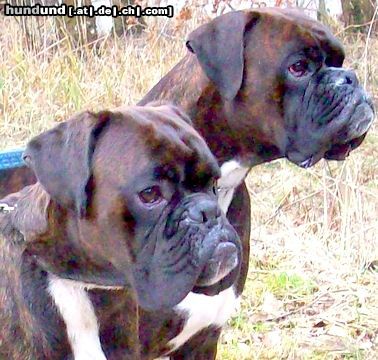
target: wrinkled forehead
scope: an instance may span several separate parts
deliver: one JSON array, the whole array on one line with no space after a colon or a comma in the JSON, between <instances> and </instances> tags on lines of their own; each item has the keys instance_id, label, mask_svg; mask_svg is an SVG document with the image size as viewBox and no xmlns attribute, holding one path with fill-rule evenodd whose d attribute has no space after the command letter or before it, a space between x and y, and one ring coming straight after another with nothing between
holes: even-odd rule
<instances>
[{"instance_id":1,"label":"wrinkled forehead","mask_svg":"<svg viewBox=\"0 0 378 360\"><path fill-rule=\"evenodd\" d=\"M301 10L292 9L266 8L258 10L259 16L258 26L262 35L266 47L274 49L278 53L283 49L294 51L298 51L308 48L317 48L326 54L326 62L333 66L341 66L345 56L343 47L339 40L331 33L329 29L318 21L314 20L307 16ZM253 31L249 30L248 35L253 37Z\"/></svg>"},{"instance_id":2,"label":"wrinkled forehead","mask_svg":"<svg viewBox=\"0 0 378 360\"><path fill-rule=\"evenodd\" d=\"M184 169L188 172L201 174L205 173L212 177L219 178L220 171L216 160L202 138L192 127L189 120L184 117L173 108L167 106L153 107L130 107L121 110L111 123L98 146L96 160L97 168L103 166L109 169L109 164L114 163L115 169L111 175L121 179L125 177L136 175L135 171L146 172L160 168L165 171L171 169Z\"/></svg>"}]
</instances>

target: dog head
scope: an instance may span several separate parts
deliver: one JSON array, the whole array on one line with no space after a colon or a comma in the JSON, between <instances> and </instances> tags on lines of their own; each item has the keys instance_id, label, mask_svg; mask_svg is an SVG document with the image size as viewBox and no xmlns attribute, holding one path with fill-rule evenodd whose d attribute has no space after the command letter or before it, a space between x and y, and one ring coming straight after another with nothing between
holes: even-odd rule
<instances>
[{"instance_id":1,"label":"dog head","mask_svg":"<svg viewBox=\"0 0 378 360\"><path fill-rule=\"evenodd\" d=\"M373 105L369 97L360 85L354 72L343 68L344 52L342 45L330 32L327 28L296 10L266 9L233 12L219 17L200 27L189 35L187 46L196 57L203 71L213 84L221 97L225 114L234 133L233 143L238 143L245 162L256 163L283 157L302 167L308 167L318 162L321 158L343 160L351 150L359 146L366 134L374 117Z\"/></svg>"},{"instance_id":2,"label":"dog head","mask_svg":"<svg viewBox=\"0 0 378 360\"><path fill-rule=\"evenodd\" d=\"M140 305L146 309L170 308L178 303L196 286L209 286L231 276L234 280L239 270L241 259L240 243L237 235L218 206L215 190L215 183L220 171L216 161L204 141L190 125L190 121L177 107L165 106L120 108L114 112L82 113L31 140L24 154L25 161L35 173L39 183L26 189L17 202L12 222L24 234L27 252L47 271L59 277L79 281L88 285L103 287L133 287ZM37 211L44 216L36 216Z\"/></svg>"}]
</instances>

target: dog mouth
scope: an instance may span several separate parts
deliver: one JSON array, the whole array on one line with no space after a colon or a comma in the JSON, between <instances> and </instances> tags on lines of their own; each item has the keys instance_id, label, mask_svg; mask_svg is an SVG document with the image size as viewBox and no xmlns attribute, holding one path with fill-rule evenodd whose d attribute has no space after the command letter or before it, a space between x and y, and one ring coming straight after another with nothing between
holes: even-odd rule
<instances>
[{"instance_id":1,"label":"dog mouth","mask_svg":"<svg viewBox=\"0 0 378 360\"><path fill-rule=\"evenodd\" d=\"M346 159L353 150L360 146L366 136L369 129L374 121L375 113L373 103L370 97L363 93L360 97L361 101L355 106L353 113L350 118L350 124L341 136L348 140L333 144L324 154L324 158L328 160L334 160L341 161Z\"/></svg>"},{"instance_id":2,"label":"dog mouth","mask_svg":"<svg viewBox=\"0 0 378 360\"><path fill-rule=\"evenodd\" d=\"M346 143L342 144L338 144L332 145L332 147L324 154L324 158L328 160L332 160L341 161L345 160L348 157L352 150L356 149L363 141L366 136L367 132L361 136Z\"/></svg>"},{"instance_id":3,"label":"dog mouth","mask_svg":"<svg viewBox=\"0 0 378 360\"><path fill-rule=\"evenodd\" d=\"M310 157L299 163L297 165L302 168L306 169L314 165L314 157L312 154Z\"/></svg>"},{"instance_id":4,"label":"dog mouth","mask_svg":"<svg viewBox=\"0 0 378 360\"><path fill-rule=\"evenodd\" d=\"M298 151L290 151L286 154L286 158L291 162L300 167L304 169L311 167L317 163L322 157L323 156L307 155L307 156L302 154Z\"/></svg>"},{"instance_id":5,"label":"dog mouth","mask_svg":"<svg viewBox=\"0 0 378 360\"><path fill-rule=\"evenodd\" d=\"M181 302L186 296L190 292L199 285L203 287L209 286L220 281L227 276L240 265L240 251L235 239L231 238L232 233L222 225L218 224L208 231L206 235L196 237L193 244L191 236L181 235L183 242L177 247L182 249L179 254L175 254L162 244L163 248L158 250L159 256L153 256L134 272L134 286L140 306L146 310L162 310L171 308Z\"/></svg>"},{"instance_id":6,"label":"dog mouth","mask_svg":"<svg viewBox=\"0 0 378 360\"><path fill-rule=\"evenodd\" d=\"M228 242L222 242L218 244L213 253L211 257L207 262L204 267L198 279L197 278L196 286L205 287L213 285L217 283L223 279L227 276L238 266L239 262L238 250L235 244L231 242L227 241Z\"/></svg>"},{"instance_id":7,"label":"dog mouth","mask_svg":"<svg viewBox=\"0 0 378 360\"><path fill-rule=\"evenodd\" d=\"M313 166L322 159L341 161L345 160L353 150L359 147L363 141L375 117L375 112L372 100L366 94L362 88L357 88L351 97L350 104L346 105L345 112L340 118L335 118L324 127L323 136L315 137L319 143L317 146L315 140L313 145L309 144L302 146L296 145L285 154L288 160L300 167L306 169ZM302 148L308 151L309 146L314 150L309 153L301 152Z\"/></svg>"},{"instance_id":8,"label":"dog mouth","mask_svg":"<svg viewBox=\"0 0 378 360\"><path fill-rule=\"evenodd\" d=\"M202 244L203 248L201 258L202 256L202 264L199 274L195 280L194 287L202 287L202 288L211 286L230 276L241 264L241 251L239 242L239 238L234 229L229 224L223 224L215 231L211 232L205 236Z\"/></svg>"},{"instance_id":9,"label":"dog mouth","mask_svg":"<svg viewBox=\"0 0 378 360\"><path fill-rule=\"evenodd\" d=\"M222 281L225 277L235 280L241 265L241 246L239 238L236 232L219 209L216 198L195 194L185 199L172 211L167 220L163 216L160 224L155 227L156 231L151 232L142 249L138 254L132 270L133 285L140 306L146 310L168 309L177 305L192 291L198 286L207 287Z\"/></svg>"},{"instance_id":10,"label":"dog mouth","mask_svg":"<svg viewBox=\"0 0 378 360\"><path fill-rule=\"evenodd\" d=\"M370 98L363 97L363 101L356 106L350 120L350 124L343 133L342 137L346 138L346 141L342 141L338 143L334 143L324 154L324 159L331 160L341 161L346 159L353 150L359 147L365 138L369 129L373 122L375 115L373 104Z\"/></svg>"},{"instance_id":11,"label":"dog mouth","mask_svg":"<svg viewBox=\"0 0 378 360\"><path fill-rule=\"evenodd\" d=\"M324 155L311 155L303 160L295 160L292 155L287 154L287 157L291 162L300 167L304 169L307 169L313 166L323 158L327 160L343 161L348 157L350 153L360 145L363 141L367 133L366 133L361 136L346 143L335 144L331 146L329 150L324 153Z\"/></svg>"},{"instance_id":12,"label":"dog mouth","mask_svg":"<svg viewBox=\"0 0 378 360\"><path fill-rule=\"evenodd\" d=\"M176 232L182 226L193 230L193 226L197 228L196 233L201 234L196 242L201 244L197 254L195 253L191 254L196 263L201 263L200 272L195 281L195 286L204 287L213 285L225 278L241 264L241 256L240 241L236 232L228 222L226 218L222 216L205 224L191 224L191 220L184 216L183 220L177 222ZM171 227L168 232L169 234L172 230ZM202 237L202 240L198 239Z\"/></svg>"}]
</instances>

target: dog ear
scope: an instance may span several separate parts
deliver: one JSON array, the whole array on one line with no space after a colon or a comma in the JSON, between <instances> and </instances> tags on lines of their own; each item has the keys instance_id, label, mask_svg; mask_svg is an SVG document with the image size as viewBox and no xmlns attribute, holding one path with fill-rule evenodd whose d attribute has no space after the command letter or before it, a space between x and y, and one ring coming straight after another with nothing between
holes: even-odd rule
<instances>
[{"instance_id":1,"label":"dog ear","mask_svg":"<svg viewBox=\"0 0 378 360\"><path fill-rule=\"evenodd\" d=\"M113 113L105 111L98 114L94 114L89 112L80 113L68 121L59 125L52 129L36 137L29 142L23 156L24 160L28 166L32 168L40 184L45 188L47 192L57 203L66 208L74 210L81 217L85 216L88 207L92 184L92 157L98 137L102 130L107 124Z\"/></svg>"},{"instance_id":2,"label":"dog ear","mask_svg":"<svg viewBox=\"0 0 378 360\"><path fill-rule=\"evenodd\" d=\"M215 84L222 97L228 100L234 99L242 84L244 65L244 35L247 25L258 19L259 14L252 12L246 13L242 11L235 11L221 16L206 24L201 26L190 34L186 43L187 48L196 55L201 67L210 80Z\"/></svg>"},{"instance_id":3,"label":"dog ear","mask_svg":"<svg viewBox=\"0 0 378 360\"><path fill-rule=\"evenodd\" d=\"M10 235L16 230L18 232L23 235L22 241L31 241L38 237L38 235L45 233L48 229L48 207L50 203L50 197L40 184L35 184L24 188L19 192L11 194L0 200L0 205L6 208L5 215L0 223L0 232L11 239L15 237Z\"/></svg>"}]
</instances>

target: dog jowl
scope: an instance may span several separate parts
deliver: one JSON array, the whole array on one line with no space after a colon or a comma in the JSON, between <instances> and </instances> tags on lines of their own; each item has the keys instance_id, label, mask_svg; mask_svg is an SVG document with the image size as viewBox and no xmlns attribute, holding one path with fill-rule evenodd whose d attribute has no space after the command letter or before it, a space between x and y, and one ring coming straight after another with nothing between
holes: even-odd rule
<instances>
[{"instance_id":1,"label":"dog jowl","mask_svg":"<svg viewBox=\"0 0 378 360\"><path fill-rule=\"evenodd\" d=\"M80 357L87 334L80 332L80 309L95 318L89 297L82 289L93 288L113 290L132 289L138 305L144 310L167 311L179 303L195 286L210 286L228 277L231 284L237 278L241 261L240 239L218 206L215 184L220 172L217 162L204 141L190 125L190 121L177 107L165 106L123 108L112 112L82 113L31 140L24 153L25 162L35 171L38 182L0 201L14 210L1 214L1 229L6 241L11 242L11 232L19 233L19 246L13 248L20 252L20 269L19 280L22 285L22 295L31 316L39 326L40 333L48 340L34 346L56 343L60 337L57 355L48 355L51 348L47 345L39 351L50 359L61 358L63 351ZM138 321L135 314L124 308L125 316ZM98 328L94 324L95 344L99 348ZM77 316L73 327L72 310ZM52 316L54 307L60 315ZM61 325L64 321L67 331Z\"/></svg>"}]
</instances>

